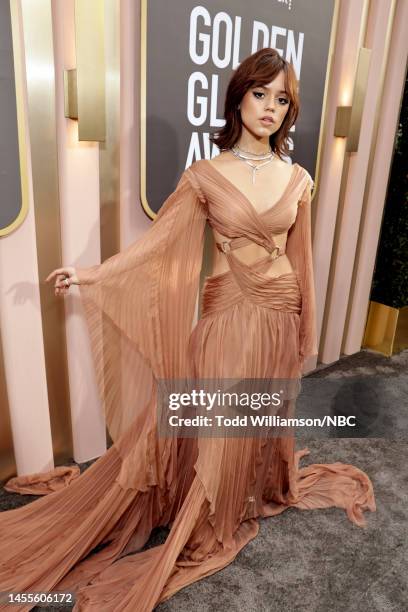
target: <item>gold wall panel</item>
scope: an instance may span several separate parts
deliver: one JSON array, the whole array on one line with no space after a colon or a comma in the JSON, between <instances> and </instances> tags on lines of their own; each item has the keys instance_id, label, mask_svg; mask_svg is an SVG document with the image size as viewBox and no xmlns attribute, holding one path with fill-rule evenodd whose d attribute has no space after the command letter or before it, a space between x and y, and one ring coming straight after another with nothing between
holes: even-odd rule
<instances>
[{"instance_id":1,"label":"gold wall panel","mask_svg":"<svg viewBox=\"0 0 408 612\"><path fill-rule=\"evenodd\" d=\"M408 348L408 306L398 309L374 301L370 301L368 317L362 346L382 353L387 356L397 353Z\"/></svg>"},{"instance_id":2,"label":"gold wall panel","mask_svg":"<svg viewBox=\"0 0 408 612\"><path fill-rule=\"evenodd\" d=\"M54 454L56 459L72 456L72 441L66 348L64 305L63 300L55 297L52 288L43 281L53 269L62 265L60 225L56 131L54 61L51 4L51 0L21 0L26 64L29 133L30 137L34 209L37 246L37 255L40 283L40 295L48 394Z\"/></svg>"},{"instance_id":3,"label":"gold wall panel","mask_svg":"<svg viewBox=\"0 0 408 612\"><path fill-rule=\"evenodd\" d=\"M104 0L75 0L75 19L76 53L78 114L78 136L80 141L105 141L105 62L104 39L105 4Z\"/></svg>"},{"instance_id":4,"label":"gold wall panel","mask_svg":"<svg viewBox=\"0 0 408 612\"><path fill-rule=\"evenodd\" d=\"M101 247L101 262L120 250L120 4L119 0L103 0L105 13L104 44L106 58L105 97L105 140L99 144L100 194L100 225Z\"/></svg>"}]
</instances>

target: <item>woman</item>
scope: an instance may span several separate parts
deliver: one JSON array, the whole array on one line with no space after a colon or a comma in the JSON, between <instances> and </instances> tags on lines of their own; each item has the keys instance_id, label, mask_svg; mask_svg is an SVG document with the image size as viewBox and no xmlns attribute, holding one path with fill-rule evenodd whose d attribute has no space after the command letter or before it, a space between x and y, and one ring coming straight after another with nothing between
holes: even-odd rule
<instances>
[{"instance_id":1,"label":"woman","mask_svg":"<svg viewBox=\"0 0 408 612\"><path fill-rule=\"evenodd\" d=\"M364 526L364 510L376 510L370 478L356 467L339 463L298 468L298 461L308 450L294 451L294 436L190 437L158 436L158 383L189 378L217 381L299 379L305 357L317 354L310 221L312 179L303 167L283 162L289 130L297 118L299 108L294 69L272 49L262 49L241 63L229 83L225 105L226 125L213 139L222 151L216 159L198 161L184 171L175 191L166 200L149 231L135 244L98 266L87 269L61 268L51 273L47 280L55 279L55 294L64 295L71 284L78 284L90 333L97 377L113 446L68 488L0 516L3 564L0 570L0 590L74 590L78 598L74 610L148 611L183 587L226 566L259 530L258 518L275 515L290 507L305 508L343 507L351 521ZM201 267L205 222L211 225L217 247L213 273L204 284L201 317L192 331ZM166 543L139 553L155 525L170 526ZM293 414L294 399L285 399L279 414ZM95 546L103 544L103 548L91 555Z\"/></svg>"}]
</instances>

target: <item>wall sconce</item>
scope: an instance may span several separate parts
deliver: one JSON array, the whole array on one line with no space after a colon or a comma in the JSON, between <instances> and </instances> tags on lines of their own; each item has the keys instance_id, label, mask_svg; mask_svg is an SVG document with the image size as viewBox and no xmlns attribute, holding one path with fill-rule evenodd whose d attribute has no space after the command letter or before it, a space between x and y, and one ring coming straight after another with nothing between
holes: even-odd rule
<instances>
[{"instance_id":1,"label":"wall sconce","mask_svg":"<svg viewBox=\"0 0 408 612\"><path fill-rule=\"evenodd\" d=\"M104 47L104 0L75 0L76 69L64 71L64 107L65 116L78 121L78 137L80 141L104 141L106 137L105 108L105 70Z\"/></svg>"},{"instance_id":2,"label":"wall sconce","mask_svg":"<svg viewBox=\"0 0 408 612\"><path fill-rule=\"evenodd\" d=\"M369 67L371 55L371 49L365 48L360 48L355 79L352 103L351 106L341 106L337 107L334 131L334 136L347 138L346 149L347 152L356 152L358 149L358 145L360 133L362 116L368 79Z\"/></svg>"},{"instance_id":3,"label":"wall sconce","mask_svg":"<svg viewBox=\"0 0 408 612\"><path fill-rule=\"evenodd\" d=\"M64 111L65 117L75 120L78 120L78 109L77 86L77 72L75 68L70 70L64 70Z\"/></svg>"}]
</instances>

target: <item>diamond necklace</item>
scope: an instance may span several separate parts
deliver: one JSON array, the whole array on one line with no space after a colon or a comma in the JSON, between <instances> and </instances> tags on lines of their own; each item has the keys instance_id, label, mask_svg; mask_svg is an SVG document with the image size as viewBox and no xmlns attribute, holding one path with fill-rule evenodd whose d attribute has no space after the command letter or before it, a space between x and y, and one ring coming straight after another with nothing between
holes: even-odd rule
<instances>
[{"instance_id":1,"label":"diamond necklace","mask_svg":"<svg viewBox=\"0 0 408 612\"><path fill-rule=\"evenodd\" d=\"M254 184L257 171L261 168L268 164L272 162L275 156L275 155L272 151L264 156L266 157L260 159L265 159L267 160L260 164L255 164L251 163L250 159L244 155L235 147L229 149L235 157L250 166L252 170L252 184Z\"/></svg>"},{"instance_id":2,"label":"diamond necklace","mask_svg":"<svg viewBox=\"0 0 408 612\"><path fill-rule=\"evenodd\" d=\"M241 156L246 158L247 159L260 160L268 158L272 152L272 149L270 145L269 148L267 152L260 153L256 153L242 149L238 144L233 147L234 149L235 150L240 152Z\"/></svg>"}]
</instances>

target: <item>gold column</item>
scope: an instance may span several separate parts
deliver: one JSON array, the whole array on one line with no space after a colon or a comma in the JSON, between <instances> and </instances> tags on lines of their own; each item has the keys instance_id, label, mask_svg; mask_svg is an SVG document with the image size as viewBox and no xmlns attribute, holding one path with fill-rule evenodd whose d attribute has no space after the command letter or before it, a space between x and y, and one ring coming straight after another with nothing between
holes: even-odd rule
<instances>
[{"instance_id":1,"label":"gold column","mask_svg":"<svg viewBox=\"0 0 408 612\"><path fill-rule=\"evenodd\" d=\"M72 456L72 443L65 332L64 301L55 297L52 288L44 283L44 279L53 269L62 265L58 181L55 104L55 86L51 0L21 0L26 64L29 132L30 137L33 193L37 246L37 254L40 284L40 295L48 394L54 453L56 459L62 460L68 456Z\"/></svg>"}]
</instances>

